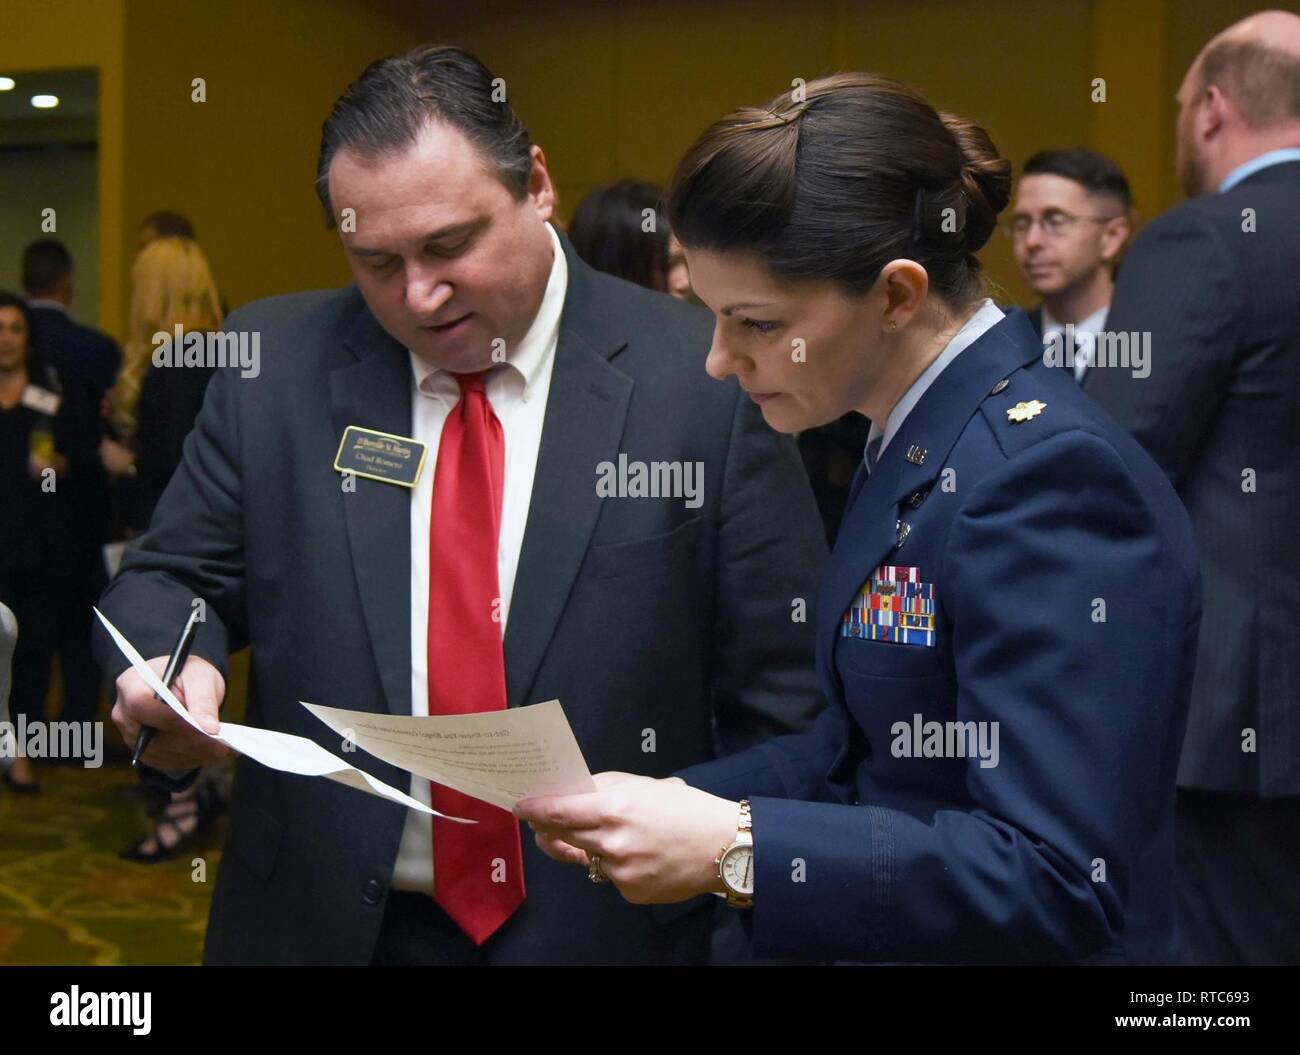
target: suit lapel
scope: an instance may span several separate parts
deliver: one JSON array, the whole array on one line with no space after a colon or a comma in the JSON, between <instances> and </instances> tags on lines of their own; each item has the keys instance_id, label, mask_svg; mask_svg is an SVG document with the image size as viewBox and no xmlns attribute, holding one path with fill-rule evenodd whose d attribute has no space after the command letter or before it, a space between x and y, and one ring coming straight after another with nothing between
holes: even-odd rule
<instances>
[{"instance_id":1,"label":"suit lapel","mask_svg":"<svg viewBox=\"0 0 1300 1055\"><path fill-rule=\"evenodd\" d=\"M525 703L587 550L602 505L596 490L596 467L602 460L616 461L634 382L608 361L627 345L616 327L600 313L589 270L561 234L569 276L529 510L504 645L509 706ZM410 714L410 494L405 488L357 477L355 494L341 493L355 579L390 713ZM331 416L336 441L350 424L406 436L412 434L411 377L408 355L363 306L344 340L356 360L334 371L330 376Z\"/></svg>"},{"instance_id":2,"label":"suit lapel","mask_svg":"<svg viewBox=\"0 0 1300 1055\"><path fill-rule=\"evenodd\" d=\"M410 492L405 487L357 477L355 493L340 492L349 540L353 571L365 621L390 713L411 714L410 669ZM382 328L364 306L344 340L357 360L334 371L330 374L331 412L335 444L350 424L404 436L412 435L412 378L408 352ZM427 462L423 471L432 472L435 467ZM355 701L364 710L368 701Z\"/></svg>"},{"instance_id":3,"label":"suit lapel","mask_svg":"<svg viewBox=\"0 0 1300 1055\"><path fill-rule=\"evenodd\" d=\"M528 696L582 563L601 508L601 500L596 491L596 465L605 460L616 461L633 387L632 380L612 366L608 359L627 344L615 331L606 328L598 310L587 269L561 234L569 268L569 284L561 321L532 494L504 644L508 703L513 707L529 702Z\"/></svg>"},{"instance_id":4,"label":"suit lapel","mask_svg":"<svg viewBox=\"0 0 1300 1055\"><path fill-rule=\"evenodd\" d=\"M819 605L819 642L833 647L843 614L858 589L895 545L897 534L895 489L899 473L900 458L882 459L868 476L863 466L859 471L864 477L844 517L824 576ZM885 453L895 450L896 437L891 442Z\"/></svg>"}]
</instances>

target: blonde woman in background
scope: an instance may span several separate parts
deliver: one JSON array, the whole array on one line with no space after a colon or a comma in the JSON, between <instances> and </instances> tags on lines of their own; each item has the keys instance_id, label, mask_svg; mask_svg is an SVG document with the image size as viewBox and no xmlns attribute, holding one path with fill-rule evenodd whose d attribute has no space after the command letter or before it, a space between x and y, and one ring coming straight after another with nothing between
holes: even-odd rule
<instances>
[{"instance_id":1,"label":"blonde woman in background","mask_svg":"<svg viewBox=\"0 0 1300 1055\"><path fill-rule=\"evenodd\" d=\"M187 332L219 330L223 318L218 291L205 255L192 239L175 236L156 238L141 250L133 266L129 329L118 379L108 396L106 408L111 435L101 443L101 459L108 472L119 482L127 537L144 533L157 501L180 460L182 442L192 427L213 369L209 366L153 367L156 333L172 334L178 324Z\"/></svg>"},{"instance_id":2,"label":"blonde woman in background","mask_svg":"<svg viewBox=\"0 0 1300 1055\"><path fill-rule=\"evenodd\" d=\"M150 241L139 253L132 268L132 296L122 369L104 407L111 434L101 442L100 457L107 471L117 481L125 533L129 539L144 533L160 497L180 461L184 439L192 428L214 368L211 364L155 366L156 333L174 334L178 324L185 332L218 330L224 320L218 290L205 255L193 239L167 235ZM199 837L223 810L230 771L210 766L188 790L165 795L155 811L153 832L121 853L125 859L147 862L170 859Z\"/></svg>"}]
</instances>

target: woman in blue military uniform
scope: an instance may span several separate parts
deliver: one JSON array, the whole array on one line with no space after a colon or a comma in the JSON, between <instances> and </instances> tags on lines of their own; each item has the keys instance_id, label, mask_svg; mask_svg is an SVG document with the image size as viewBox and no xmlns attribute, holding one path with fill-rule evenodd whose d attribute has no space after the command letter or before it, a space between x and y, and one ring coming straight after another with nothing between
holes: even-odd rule
<instances>
[{"instance_id":1,"label":"woman in blue military uniform","mask_svg":"<svg viewBox=\"0 0 1300 1055\"><path fill-rule=\"evenodd\" d=\"M707 129L680 164L670 192L670 220L688 255L694 289L718 318L706 370L719 380L735 376L775 429L796 433L857 409L874 423L816 606L819 674L828 705L813 729L656 780L617 773L598 774L596 794L524 800L516 809L550 856L586 866L594 882L612 881L627 899L658 907L718 893L742 910L757 954L818 960L956 962L1151 962L1171 957L1174 775L1186 717L1199 614L1199 579L1189 521L1161 471L1063 372L1043 365L1041 344L1023 313L1004 314L987 298L977 258L1010 196L1010 167L979 127L936 111L912 91L877 75L844 74L807 84L804 96L735 112Z\"/></svg>"}]
</instances>

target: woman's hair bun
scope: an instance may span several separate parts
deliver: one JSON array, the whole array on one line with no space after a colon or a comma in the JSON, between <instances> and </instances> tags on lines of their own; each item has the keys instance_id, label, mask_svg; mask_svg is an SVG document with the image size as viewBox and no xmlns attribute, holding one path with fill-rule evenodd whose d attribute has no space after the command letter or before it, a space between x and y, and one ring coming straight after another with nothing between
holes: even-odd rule
<instances>
[{"instance_id":1,"label":"woman's hair bun","mask_svg":"<svg viewBox=\"0 0 1300 1055\"><path fill-rule=\"evenodd\" d=\"M941 112L940 117L957 142L962 158L961 180L968 199L965 230L965 246L968 253L976 253L984 246L996 228L998 215L1009 205L1012 185L1012 167L1009 161L1000 155L987 133L981 126L951 113Z\"/></svg>"},{"instance_id":2,"label":"woman's hair bun","mask_svg":"<svg viewBox=\"0 0 1300 1055\"><path fill-rule=\"evenodd\" d=\"M990 238L1011 195L1011 168L981 127L951 115L942 115L913 89L871 72L847 72L808 82L801 100L785 91L763 107L745 107L718 120L705 131L680 161L668 192L668 215L673 232L687 248L753 254L777 276L808 281L831 281L855 296L871 289L888 261L906 257L926 268L930 291L953 307L965 307L987 295L977 252Z\"/></svg>"}]
</instances>

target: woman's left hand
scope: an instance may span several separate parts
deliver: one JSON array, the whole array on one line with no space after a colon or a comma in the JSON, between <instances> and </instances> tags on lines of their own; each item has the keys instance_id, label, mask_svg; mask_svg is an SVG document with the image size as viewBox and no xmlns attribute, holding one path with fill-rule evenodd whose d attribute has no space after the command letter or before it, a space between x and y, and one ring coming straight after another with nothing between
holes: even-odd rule
<instances>
[{"instance_id":1,"label":"woman's left hand","mask_svg":"<svg viewBox=\"0 0 1300 1055\"><path fill-rule=\"evenodd\" d=\"M107 472L114 476L120 476L132 473L135 465L134 455L129 448L105 436L101 441L99 452L100 459Z\"/></svg>"},{"instance_id":2,"label":"woman's left hand","mask_svg":"<svg viewBox=\"0 0 1300 1055\"><path fill-rule=\"evenodd\" d=\"M53 452L47 457L41 457L34 454L30 455L28 464L29 474L34 481L41 482L44 474L47 470L53 470L56 477L67 476L69 468L69 463L66 457L59 453Z\"/></svg>"},{"instance_id":3,"label":"woman's left hand","mask_svg":"<svg viewBox=\"0 0 1300 1055\"><path fill-rule=\"evenodd\" d=\"M535 830L537 847L557 861L589 867L591 854L599 854L601 870L628 902L643 904L679 902L706 892L723 890L715 862L723 848L735 840L740 813L738 804L691 787L677 777L659 780L615 771L595 775L596 793L561 796L544 796L521 800L512 811Z\"/></svg>"}]
</instances>

